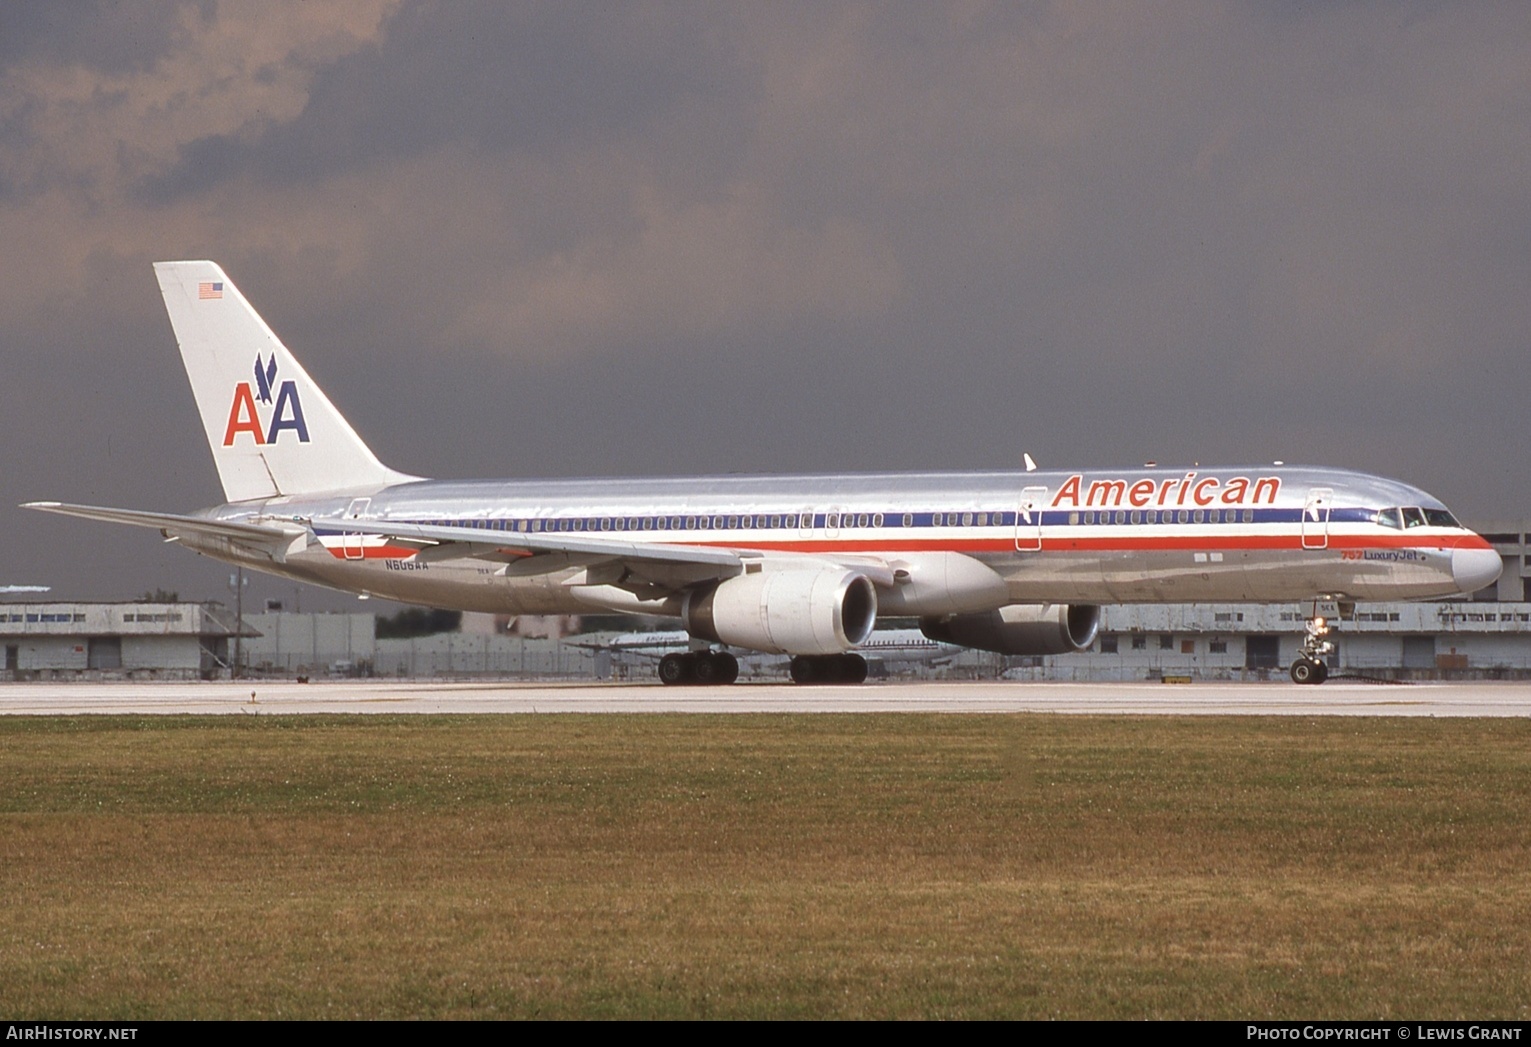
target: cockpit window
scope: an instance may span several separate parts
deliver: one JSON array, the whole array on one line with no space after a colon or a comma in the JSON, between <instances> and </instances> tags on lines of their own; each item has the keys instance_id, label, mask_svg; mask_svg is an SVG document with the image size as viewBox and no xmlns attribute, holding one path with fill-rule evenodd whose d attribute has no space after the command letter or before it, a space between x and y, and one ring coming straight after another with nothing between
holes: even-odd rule
<instances>
[{"instance_id":1,"label":"cockpit window","mask_svg":"<svg viewBox=\"0 0 1531 1047\"><path fill-rule=\"evenodd\" d=\"M1388 508L1378 511L1375 517L1375 523L1381 526L1397 529L1401 529L1402 525L1399 514L1398 508Z\"/></svg>"},{"instance_id":2,"label":"cockpit window","mask_svg":"<svg viewBox=\"0 0 1531 1047\"><path fill-rule=\"evenodd\" d=\"M1460 524L1449 511L1442 509L1433 509L1425 508L1424 512L1430 525L1435 527L1462 528Z\"/></svg>"},{"instance_id":3,"label":"cockpit window","mask_svg":"<svg viewBox=\"0 0 1531 1047\"><path fill-rule=\"evenodd\" d=\"M1417 507L1406 507L1402 509L1405 528L1410 528L1426 526L1427 522L1423 510Z\"/></svg>"}]
</instances>

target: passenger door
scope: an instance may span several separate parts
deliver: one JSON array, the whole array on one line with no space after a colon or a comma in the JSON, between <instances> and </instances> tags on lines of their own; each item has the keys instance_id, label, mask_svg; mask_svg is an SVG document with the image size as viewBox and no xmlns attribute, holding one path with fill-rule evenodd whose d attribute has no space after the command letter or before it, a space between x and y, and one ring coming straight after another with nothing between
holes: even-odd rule
<instances>
[{"instance_id":1,"label":"passenger door","mask_svg":"<svg viewBox=\"0 0 1531 1047\"><path fill-rule=\"evenodd\" d=\"M344 558L348 560L361 560L364 556L364 532L347 528L342 534L342 546ZM370 498L359 498L353 500L345 514L348 520L360 520L366 516L370 508Z\"/></svg>"},{"instance_id":2,"label":"passenger door","mask_svg":"<svg viewBox=\"0 0 1531 1047\"><path fill-rule=\"evenodd\" d=\"M1302 548L1316 550L1328 548L1329 540L1329 524L1334 490L1327 488L1314 488L1309 491L1302 515L1301 526L1301 538Z\"/></svg>"},{"instance_id":3,"label":"passenger door","mask_svg":"<svg viewBox=\"0 0 1531 1047\"><path fill-rule=\"evenodd\" d=\"M1047 501L1048 488L1044 486L1034 486L1023 489L1019 502L1015 526L1015 546L1018 551L1040 551L1042 547L1042 529L1043 511Z\"/></svg>"}]
</instances>

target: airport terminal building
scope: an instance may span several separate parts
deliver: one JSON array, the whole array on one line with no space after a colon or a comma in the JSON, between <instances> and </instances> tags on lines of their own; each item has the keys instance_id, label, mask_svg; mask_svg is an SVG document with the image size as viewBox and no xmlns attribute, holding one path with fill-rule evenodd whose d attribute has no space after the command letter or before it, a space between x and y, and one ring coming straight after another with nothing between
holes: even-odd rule
<instances>
[{"instance_id":1,"label":"airport terminal building","mask_svg":"<svg viewBox=\"0 0 1531 1047\"><path fill-rule=\"evenodd\" d=\"M4 652L5 679L25 679L94 675L139 677L164 680L211 678L228 673L236 627L234 615L214 603L0 603L0 646ZM247 627L243 635L252 638L257 634Z\"/></svg>"}]
</instances>

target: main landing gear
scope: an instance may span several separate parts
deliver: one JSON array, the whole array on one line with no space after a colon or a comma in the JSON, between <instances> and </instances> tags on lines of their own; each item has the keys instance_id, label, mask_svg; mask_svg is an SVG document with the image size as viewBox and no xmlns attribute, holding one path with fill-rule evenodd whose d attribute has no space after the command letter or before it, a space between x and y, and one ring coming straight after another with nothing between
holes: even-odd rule
<instances>
[{"instance_id":1,"label":"main landing gear","mask_svg":"<svg viewBox=\"0 0 1531 1047\"><path fill-rule=\"evenodd\" d=\"M660 660L658 674L661 682L667 685L695 684L700 685L724 685L733 683L738 679L739 663L734 656L726 652L695 651L684 653L675 652L666 655Z\"/></svg>"},{"instance_id":2,"label":"main landing gear","mask_svg":"<svg viewBox=\"0 0 1531 1047\"><path fill-rule=\"evenodd\" d=\"M701 650L688 652L673 652L660 659L658 670L659 679L666 685L725 685L734 683L738 678L739 664L736 658L727 652ZM796 684L863 683L868 677L868 667L864 658L858 654L847 653L838 655L812 656L796 656L791 660L790 676Z\"/></svg>"},{"instance_id":3,"label":"main landing gear","mask_svg":"<svg viewBox=\"0 0 1531 1047\"><path fill-rule=\"evenodd\" d=\"M1315 613L1307 619L1305 638L1299 649L1299 657L1290 666L1290 676L1293 682L1299 684L1321 684L1327 679L1329 668L1324 658L1335 650L1335 645L1326 638L1331 630L1326 620L1317 614L1315 609Z\"/></svg>"},{"instance_id":4,"label":"main landing gear","mask_svg":"<svg viewBox=\"0 0 1531 1047\"><path fill-rule=\"evenodd\" d=\"M794 682L799 684L862 683L866 680L868 673L867 663L862 656L850 653L836 655L814 656L797 655L791 660L790 675Z\"/></svg>"}]
</instances>

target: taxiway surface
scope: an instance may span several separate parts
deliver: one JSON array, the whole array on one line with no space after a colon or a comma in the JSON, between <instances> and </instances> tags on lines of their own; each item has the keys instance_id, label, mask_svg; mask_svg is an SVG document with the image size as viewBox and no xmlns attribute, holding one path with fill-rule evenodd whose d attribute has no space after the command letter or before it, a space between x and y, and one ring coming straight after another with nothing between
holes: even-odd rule
<instances>
[{"instance_id":1,"label":"taxiway surface","mask_svg":"<svg viewBox=\"0 0 1531 1047\"><path fill-rule=\"evenodd\" d=\"M0 715L409 713L414 714L600 713L764 713L933 712L956 713L1032 712L1127 715L1310 715L1531 717L1531 683L1424 683L1388 686L1340 681L1306 687L1283 683L1107 683L899 682L852 686L799 687L783 683L671 688L642 683L603 684L401 681L332 681L304 684L281 681L196 683L0 683Z\"/></svg>"}]
</instances>

